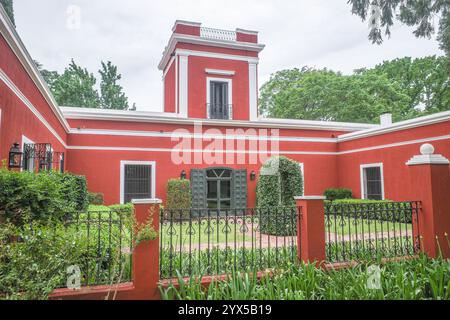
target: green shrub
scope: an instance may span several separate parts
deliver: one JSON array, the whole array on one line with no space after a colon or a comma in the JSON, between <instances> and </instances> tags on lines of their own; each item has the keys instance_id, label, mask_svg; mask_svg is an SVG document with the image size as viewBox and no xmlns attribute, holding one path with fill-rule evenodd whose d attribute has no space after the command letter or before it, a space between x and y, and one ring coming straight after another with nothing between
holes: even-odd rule
<instances>
[{"instance_id":1,"label":"green shrub","mask_svg":"<svg viewBox=\"0 0 450 320\"><path fill-rule=\"evenodd\" d=\"M262 166L256 192L257 200L257 207L265 209L261 217L260 228L262 233L281 236L288 235L296 235L296 224L295 219L286 218L285 215L270 215L265 213L272 212L268 209L275 209L281 207L287 207L285 208L295 207L295 202L294 197L303 195L303 178L299 164L293 160L283 156L270 158L263 166ZM293 226L290 221L295 221Z\"/></svg>"},{"instance_id":2,"label":"green shrub","mask_svg":"<svg viewBox=\"0 0 450 320\"><path fill-rule=\"evenodd\" d=\"M390 200L377 200L355 199L340 199L332 201L325 201L325 214L333 214L340 215L352 218L362 218L370 220L378 220L405 223L412 223L412 211L413 209L410 203L406 202L402 203L396 203ZM355 210L354 205L359 205L358 210Z\"/></svg>"},{"instance_id":3,"label":"green shrub","mask_svg":"<svg viewBox=\"0 0 450 320\"><path fill-rule=\"evenodd\" d=\"M167 210L173 210L186 209L180 214L184 217L189 216L190 210L192 206L192 200L190 180L182 179L183 180L177 179L170 179L167 184L167 198L165 208Z\"/></svg>"},{"instance_id":4,"label":"green shrub","mask_svg":"<svg viewBox=\"0 0 450 320\"><path fill-rule=\"evenodd\" d=\"M341 188L339 189L328 189L324 192L324 196L328 199L326 200L348 199L352 199L353 197L352 190L348 189Z\"/></svg>"},{"instance_id":5,"label":"green shrub","mask_svg":"<svg viewBox=\"0 0 450 320\"><path fill-rule=\"evenodd\" d=\"M94 205L103 205L104 203L104 194L102 193L95 193L89 192L89 204Z\"/></svg>"},{"instance_id":6,"label":"green shrub","mask_svg":"<svg viewBox=\"0 0 450 320\"><path fill-rule=\"evenodd\" d=\"M86 181L85 177L76 176L68 173L48 172L36 173L11 171L4 169L0 169L0 213L1 219L8 221L16 225L21 225L30 219L41 222L53 220L61 220L76 211L82 211L87 209L87 196Z\"/></svg>"}]
</instances>

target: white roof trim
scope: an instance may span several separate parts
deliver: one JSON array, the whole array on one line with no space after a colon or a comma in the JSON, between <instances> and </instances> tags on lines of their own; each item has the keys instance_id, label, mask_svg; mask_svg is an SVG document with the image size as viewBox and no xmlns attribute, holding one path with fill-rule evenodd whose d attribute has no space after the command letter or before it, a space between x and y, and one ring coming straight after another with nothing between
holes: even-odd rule
<instances>
[{"instance_id":1,"label":"white roof trim","mask_svg":"<svg viewBox=\"0 0 450 320\"><path fill-rule=\"evenodd\" d=\"M69 131L70 127L59 108L57 103L49 89L45 81L42 77L29 53L24 45L2 6L0 6L0 32L3 36L31 78L53 111L67 133Z\"/></svg>"},{"instance_id":2,"label":"white roof trim","mask_svg":"<svg viewBox=\"0 0 450 320\"><path fill-rule=\"evenodd\" d=\"M338 136L338 141L343 142L363 138L378 135L384 134L396 131L404 130L412 128L424 126L447 121L450 121L450 111L443 112L427 116L417 118L400 122L394 123L388 126L378 126L374 128L369 129L351 133L346 134Z\"/></svg>"},{"instance_id":3,"label":"white roof trim","mask_svg":"<svg viewBox=\"0 0 450 320\"><path fill-rule=\"evenodd\" d=\"M245 42L232 41L204 38L197 36L173 33L165 50L164 51L163 56L158 66L159 70L163 70L168 62L172 53L179 42L209 46L251 51L260 52L265 48L265 45Z\"/></svg>"},{"instance_id":4,"label":"white roof trim","mask_svg":"<svg viewBox=\"0 0 450 320\"><path fill-rule=\"evenodd\" d=\"M185 118L173 113L163 113L136 111L123 111L87 108L74 108L60 107L66 119L102 120L107 121L138 122L182 124L188 125L192 125L196 123L201 123L205 125L231 127L237 127L270 128L281 129L285 128L290 129L327 130L342 131L352 131L364 129L372 127L374 125L332 122L300 120L268 119L260 119L256 121L212 120L202 119Z\"/></svg>"}]
</instances>

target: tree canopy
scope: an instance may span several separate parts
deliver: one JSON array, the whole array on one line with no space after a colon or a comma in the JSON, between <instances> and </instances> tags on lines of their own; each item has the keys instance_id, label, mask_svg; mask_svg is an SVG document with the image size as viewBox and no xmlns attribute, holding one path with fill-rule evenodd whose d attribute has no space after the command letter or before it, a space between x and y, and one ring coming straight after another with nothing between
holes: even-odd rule
<instances>
[{"instance_id":1,"label":"tree canopy","mask_svg":"<svg viewBox=\"0 0 450 320\"><path fill-rule=\"evenodd\" d=\"M122 87L118 83L122 76L117 72L117 66L114 66L109 60L106 64L102 61L101 63L102 67L99 71L101 78L100 88L101 92L101 107L107 109L116 109L123 110L128 109L128 99L122 91Z\"/></svg>"},{"instance_id":2,"label":"tree canopy","mask_svg":"<svg viewBox=\"0 0 450 320\"><path fill-rule=\"evenodd\" d=\"M0 4L2 5L11 21L15 27L15 22L13 4L13 0L0 0Z\"/></svg>"},{"instance_id":3,"label":"tree canopy","mask_svg":"<svg viewBox=\"0 0 450 320\"><path fill-rule=\"evenodd\" d=\"M35 62L41 74L51 90L58 104L62 106L111 109L124 110L137 110L134 104L132 108L129 108L128 99L123 91L122 87L118 82L123 77L118 72L118 68L110 62L101 62L101 68L99 71L100 79L100 95L96 88L97 78L85 68L81 67L72 60L68 66L61 75L55 71L50 71L43 68L42 64L36 61Z\"/></svg>"},{"instance_id":4,"label":"tree canopy","mask_svg":"<svg viewBox=\"0 0 450 320\"><path fill-rule=\"evenodd\" d=\"M431 38L432 35L436 33L437 26L437 39L442 50L450 57L450 0L352 0L347 0L352 7L352 13L361 17L363 21L369 20L370 29L369 38L374 43L381 44L383 41L383 29L386 36L391 36L391 28L394 24L395 18L402 23L415 28L413 32L416 37ZM434 21L439 21L435 27Z\"/></svg>"},{"instance_id":5,"label":"tree canopy","mask_svg":"<svg viewBox=\"0 0 450 320\"><path fill-rule=\"evenodd\" d=\"M283 70L272 75L270 80L262 86L260 96L260 109L263 114L269 117L299 119L372 123L378 123L380 115L386 112L392 113L395 121L399 121L416 117L422 115L450 109L449 98L450 75L441 67L447 63L447 57L432 57L418 59L404 58L385 62L372 69L361 69L350 75L346 75L326 69L319 70L306 67L299 69Z\"/></svg>"}]
</instances>

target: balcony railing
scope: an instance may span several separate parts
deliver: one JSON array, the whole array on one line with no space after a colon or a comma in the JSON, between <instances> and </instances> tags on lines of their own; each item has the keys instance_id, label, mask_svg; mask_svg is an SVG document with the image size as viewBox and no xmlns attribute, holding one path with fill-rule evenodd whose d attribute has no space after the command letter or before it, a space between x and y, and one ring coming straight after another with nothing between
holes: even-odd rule
<instances>
[{"instance_id":1,"label":"balcony railing","mask_svg":"<svg viewBox=\"0 0 450 320\"><path fill-rule=\"evenodd\" d=\"M211 28L204 27L200 27L200 36L204 38L221 40L232 41L236 41L237 37L235 31L224 30Z\"/></svg>"},{"instance_id":2,"label":"balcony railing","mask_svg":"<svg viewBox=\"0 0 450 320\"><path fill-rule=\"evenodd\" d=\"M211 103L207 104L208 117L209 119L226 120L231 120L233 115L232 113L233 105L231 104L209 104Z\"/></svg>"}]
</instances>

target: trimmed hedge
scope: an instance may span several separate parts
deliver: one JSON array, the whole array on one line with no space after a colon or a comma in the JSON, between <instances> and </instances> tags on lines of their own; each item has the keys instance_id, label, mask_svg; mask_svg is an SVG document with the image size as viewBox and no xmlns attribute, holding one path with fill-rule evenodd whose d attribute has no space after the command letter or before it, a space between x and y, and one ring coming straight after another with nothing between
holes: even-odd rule
<instances>
[{"instance_id":1,"label":"trimmed hedge","mask_svg":"<svg viewBox=\"0 0 450 320\"><path fill-rule=\"evenodd\" d=\"M353 199L339 199L341 200L329 201L325 201L325 214L336 215L353 218L361 218L371 220L375 220L404 223L412 223L412 214L408 213L413 210L409 202L403 202L397 203L390 200L380 200L382 201L375 200Z\"/></svg>"},{"instance_id":2,"label":"trimmed hedge","mask_svg":"<svg viewBox=\"0 0 450 320\"><path fill-rule=\"evenodd\" d=\"M88 205L88 193L86 187L86 181L85 177L76 176L69 173L46 172L38 173L10 171L5 169L0 169L0 221L5 220L16 225L21 225L32 218L33 221L46 222L53 220L61 220L68 217L73 212L86 210Z\"/></svg>"},{"instance_id":3,"label":"trimmed hedge","mask_svg":"<svg viewBox=\"0 0 450 320\"><path fill-rule=\"evenodd\" d=\"M348 199L352 199L353 197L352 190L343 188L338 188L340 189L328 189L324 192L324 196L328 199L326 200Z\"/></svg>"},{"instance_id":4,"label":"trimmed hedge","mask_svg":"<svg viewBox=\"0 0 450 320\"><path fill-rule=\"evenodd\" d=\"M262 166L256 192L257 198L257 207L267 209L276 209L282 207L287 207L287 212L291 212L290 208L295 207L295 202L294 197L303 195L303 178L299 164L293 160L283 156L277 156L271 158ZM283 236L287 235L292 236L296 234L296 220L286 216L285 214L274 215L266 214L262 214L260 224L261 233L273 235ZM263 210L260 212L272 212L269 210ZM294 220L294 226L289 222Z\"/></svg>"},{"instance_id":5,"label":"trimmed hedge","mask_svg":"<svg viewBox=\"0 0 450 320\"><path fill-rule=\"evenodd\" d=\"M182 216L189 217L190 213L189 210L192 206L192 200L191 187L190 180L184 179L170 179L167 184L167 196L165 210L174 210L185 209L182 214Z\"/></svg>"}]
</instances>

